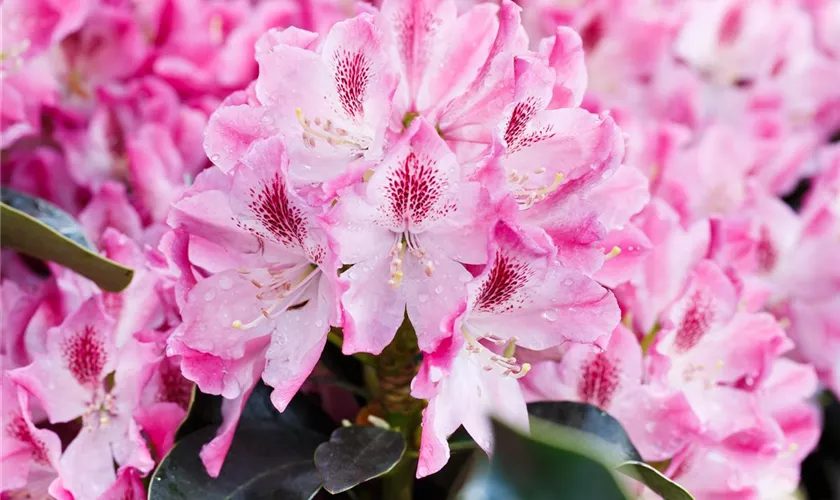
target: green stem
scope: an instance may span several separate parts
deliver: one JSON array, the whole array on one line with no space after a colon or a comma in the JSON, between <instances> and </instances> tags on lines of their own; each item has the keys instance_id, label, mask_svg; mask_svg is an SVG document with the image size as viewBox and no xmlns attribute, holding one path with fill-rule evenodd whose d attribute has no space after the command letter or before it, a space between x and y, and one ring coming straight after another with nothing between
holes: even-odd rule
<instances>
[{"instance_id":1,"label":"green stem","mask_svg":"<svg viewBox=\"0 0 840 500\"><path fill-rule=\"evenodd\" d=\"M414 436L420 424L423 402L410 396L410 383L418 371L417 356L419 350L416 340L416 334L407 317L398 330L392 343L384 349L378 360L379 364L377 371L378 387L378 398L389 424L403 435L407 444L407 450L399 464L388 474L382 478L383 498L390 500L411 500L416 467Z\"/></svg>"}]
</instances>

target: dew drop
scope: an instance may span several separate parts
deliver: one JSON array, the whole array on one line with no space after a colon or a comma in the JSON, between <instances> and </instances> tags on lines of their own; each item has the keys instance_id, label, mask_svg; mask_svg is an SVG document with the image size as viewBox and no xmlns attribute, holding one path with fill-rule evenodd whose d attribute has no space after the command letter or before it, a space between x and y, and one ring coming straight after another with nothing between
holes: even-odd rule
<instances>
[{"instance_id":1,"label":"dew drop","mask_svg":"<svg viewBox=\"0 0 840 500\"><path fill-rule=\"evenodd\" d=\"M653 422L649 422L645 424L645 430L649 433L653 433L655 426Z\"/></svg>"},{"instance_id":2,"label":"dew drop","mask_svg":"<svg viewBox=\"0 0 840 500\"><path fill-rule=\"evenodd\" d=\"M434 290L436 294L440 295L443 291L443 287L440 285L438 285Z\"/></svg>"},{"instance_id":3,"label":"dew drop","mask_svg":"<svg viewBox=\"0 0 840 500\"><path fill-rule=\"evenodd\" d=\"M569 286L571 286L573 282L573 280L569 278L568 277L565 281L564 279L564 285Z\"/></svg>"},{"instance_id":4,"label":"dew drop","mask_svg":"<svg viewBox=\"0 0 840 500\"><path fill-rule=\"evenodd\" d=\"M542 317L546 320L550 322L556 321L558 317L557 312L554 310L549 310L544 312L543 311Z\"/></svg>"},{"instance_id":5,"label":"dew drop","mask_svg":"<svg viewBox=\"0 0 840 500\"><path fill-rule=\"evenodd\" d=\"M210 156L210 160L213 162L217 162L220 158L220 155L217 153Z\"/></svg>"},{"instance_id":6,"label":"dew drop","mask_svg":"<svg viewBox=\"0 0 840 500\"><path fill-rule=\"evenodd\" d=\"M224 277L219 280L219 285L222 290L227 290L231 288L232 286L232 282L230 278L228 277Z\"/></svg>"},{"instance_id":7,"label":"dew drop","mask_svg":"<svg viewBox=\"0 0 840 500\"><path fill-rule=\"evenodd\" d=\"M429 296L425 294L422 294L418 295L418 301L421 303L425 303L429 300Z\"/></svg>"},{"instance_id":8,"label":"dew drop","mask_svg":"<svg viewBox=\"0 0 840 500\"><path fill-rule=\"evenodd\" d=\"M215 297L216 295L215 291L211 290L208 290L204 295L204 300L208 302L212 301Z\"/></svg>"}]
</instances>

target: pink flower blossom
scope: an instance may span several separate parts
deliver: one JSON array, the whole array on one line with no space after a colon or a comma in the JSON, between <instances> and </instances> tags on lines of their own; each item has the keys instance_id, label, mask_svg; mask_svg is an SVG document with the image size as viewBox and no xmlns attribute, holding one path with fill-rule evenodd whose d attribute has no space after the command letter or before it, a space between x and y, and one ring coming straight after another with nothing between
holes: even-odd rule
<instances>
[{"instance_id":1,"label":"pink flower blossom","mask_svg":"<svg viewBox=\"0 0 840 500\"><path fill-rule=\"evenodd\" d=\"M522 380L529 401L573 400L592 404L606 411L621 422L644 459L654 461L669 459L695 437L700 430L700 423L683 393L675 388L649 381L641 347L632 332L620 325L612 333L608 346L603 350L585 345L572 345L563 354L560 362L544 361L533 365L531 376Z\"/></svg>"},{"instance_id":2,"label":"pink flower blossom","mask_svg":"<svg viewBox=\"0 0 840 500\"><path fill-rule=\"evenodd\" d=\"M102 493L116 478L113 466L114 461L122 465L132 465L145 472L150 470L154 464L132 416L137 401L144 365L148 363L149 351L131 340L120 348L115 343L113 320L106 316L98 299L92 297L47 336L46 352L30 365L9 373L13 380L33 394L43 406L51 423L64 422L82 417L83 429L63 453L60 464L63 486L76 496L93 497ZM113 372L113 381L106 381Z\"/></svg>"},{"instance_id":3,"label":"pink flower blossom","mask_svg":"<svg viewBox=\"0 0 840 500\"><path fill-rule=\"evenodd\" d=\"M47 490L59 487L57 478L61 448L59 437L49 430L36 428L29 407L29 394L17 386L5 373L2 378L2 426L3 447L0 459L0 468L2 475L0 482L0 491L5 492L12 491L33 494L46 494Z\"/></svg>"},{"instance_id":4,"label":"pink flower blossom","mask_svg":"<svg viewBox=\"0 0 840 500\"><path fill-rule=\"evenodd\" d=\"M527 429L527 416L524 397L516 380L527 375L532 366L518 361L508 350L518 345L533 350L544 350L566 342L593 343L618 323L618 312L611 294L578 271L564 267L556 260L554 248L546 240L535 240L525 234L520 234L503 223L498 223L489 250L489 260L482 273L467 283L468 299L454 318L450 319L457 334L434 352L425 356L421 372L412 384L412 395L429 400L429 405L424 411L423 434L417 475L421 477L436 472L446 463L449 453L446 438L462 424L481 447L488 451L492 445L488 416L494 414L514 425Z\"/></svg>"},{"instance_id":5,"label":"pink flower blossom","mask_svg":"<svg viewBox=\"0 0 840 500\"><path fill-rule=\"evenodd\" d=\"M466 294L465 283L472 278L461 263L481 264L487 258L484 251L489 219L476 210L485 194L478 183L465 181L457 160L432 127L419 118L398 144L394 145L366 183L339 193L340 200L330 215L330 232L335 236L339 257L343 263L356 264L343 277L350 286L343 296L345 353L362 351L378 353L389 343L403 319L406 308L417 333L421 349L432 350L441 339L450 333L443 326L444 317L452 313Z\"/></svg>"}]
</instances>

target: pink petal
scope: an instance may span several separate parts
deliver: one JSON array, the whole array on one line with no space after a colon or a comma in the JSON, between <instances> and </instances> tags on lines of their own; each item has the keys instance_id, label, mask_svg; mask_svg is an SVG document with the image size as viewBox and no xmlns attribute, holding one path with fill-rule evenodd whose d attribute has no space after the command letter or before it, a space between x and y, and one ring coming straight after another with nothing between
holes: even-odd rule
<instances>
[{"instance_id":1,"label":"pink petal","mask_svg":"<svg viewBox=\"0 0 840 500\"><path fill-rule=\"evenodd\" d=\"M490 262L482 274L468 285L473 303L473 310L466 321L479 332L492 334L506 338L518 337L517 344L530 349L543 349L557 345L569 340L576 342L592 342L613 329L619 320L619 310L611 293L577 271L563 267L555 260L553 251L540 246L525 234L517 233L503 223L496 228Z\"/></svg>"},{"instance_id":2,"label":"pink petal","mask_svg":"<svg viewBox=\"0 0 840 500\"><path fill-rule=\"evenodd\" d=\"M540 54L546 56L548 65L555 71L556 76L550 108L570 108L580 106L588 81L586 68L584 64L584 53L581 38L574 30L564 26L559 26L556 31L555 36L541 42L540 47Z\"/></svg>"},{"instance_id":3,"label":"pink petal","mask_svg":"<svg viewBox=\"0 0 840 500\"><path fill-rule=\"evenodd\" d=\"M75 498L98 498L116 481L116 474L114 468L114 461L111 451L111 442L109 434L98 429L92 430L83 429L68 446L61 459L61 474L63 486L72 493Z\"/></svg>"},{"instance_id":4,"label":"pink petal","mask_svg":"<svg viewBox=\"0 0 840 500\"><path fill-rule=\"evenodd\" d=\"M397 329L404 319L406 302L405 291L401 289L396 289L388 282L391 278L391 258L387 255L357 264L341 275L342 281L349 282L349 287L340 299L344 312L343 320L344 332L343 353L350 354L361 352L380 353L392 340Z\"/></svg>"},{"instance_id":5,"label":"pink petal","mask_svg":"<svg viewBox=\"0 0 840 500\"><path fill-rule=\"evenodd\" d=\"M255 371L251 386L244 390L236 399L225 399L222 404L222 414L223 422L217 431L216 437L211 441L203 446L199 455L210 477L218 477L229 449L231 445L237 425L248 399L260 375Z\"/></svg>"},{"instance_id":6,"label":"pink petal","mask_svg":"<svg viewBox=\"0 0 840 500\"><path fill-rule=\"evenodd\" d=\"M610 231L601 242L604 252L613 252L617 247L619 251L618 255L607 258L602 266L593 277L599 282L608 287L615 287L630 280L638 274L644 261L650 253L652 245L646 235L633 225L626 225L623 229Z\"/></svg>"},{"instance_id":7,"label":"pink petal","mask_svg":"<svg viewBox=\"0 0 840 500\"><path fill-rule=\"evenodd\" d=\"M264 123L262 119L267 111L251 105L229 102L233 99L233 95L210 116L205 133L204 148L210 160L224 172L231 170L255 140L267 137L274 133L274 128Z\"/></svg>"},{"instance_id":8,"label":"pink petal","mask_svg":"<svg viewBox=\"0 0 840 500\"><path fill-rule=\"evenodd\" d=\"M124 467L119 470L116 481L99 498L99 500L143 500L146 496L145 489L139 473L136 469L129 467Z\"/></svg>"},{"instance_id":9,"label":"pink petal","mask_svg":"<svg viewBox=\"0 0 840 500\"><path fill-rule=\"evenodd\" d=\"M382 216L380 224L398 233L405 231L419 233L430 228L456 210L460 176L460 166L453 154L432 126L422 119L417 118L402 141L392 147L387 156L379 165L367 185L367 200L378 208Z\"/></svg>"},{"instance_id":10,"label":"pink petal","mask_svg":"<svg viewBox=\"0 0 840 500\"><path fill-rule=\"evenodd\" d=\"M266 354L266 365L262 376L264 381L275 389L271 393L271 401L279 411L283 411L313 370L322 353L330 327L329 320L330 306L320 295L318 285L312 283L306 305L300 308L284 312L275 322L276 328L272 335L272 339ZM327 277L322 277L321 281L326 281Z\"/></svg>"},{"instance_id":11,"label":"pink petal","mask_svg":"<svg viewBox=\"0 0 840 500\"><path fill-rule=\"evenodd\" d=\"M104 315L96 297L88 300L59 326L51 330L47 337L47 352L29 366L9 372L13 380L34 395L41 403L52 422L65 422L81 416L87 407L92 391L114 367L116 360L113 333L113 321Z\"/></svg>"},{"instance_id":12,"label":"pink petal","mask_svg":"<svg viewBox=\"0 0 840 500\"><path fill-rule=\"evenodd\" d=\"M466 283L472 279L471 274L459 263L442 256L430 253L426 257L434 262L434 271L427 275L427 268L415 258L405 258L403 286L407 299L407 314L416 333L419 347L423 351L429 352L434 350L442 339L453 334L451 327L447 320L465 306L467 298Z\"/></svg>"},{"instance_id":13,"label":"pink petal","mask_svg":"<svg viewBox=\"0 0 840 500\"><path fill-rule=\"evenodd\" d=\"M168 402L161 402L152 406L139 408L134 414L135 419L149 440L152 448L155 452L155 459L159 461L169 452L173 445L178 428L186 416L185 410L176 403Z\"/></svg>"}]
</instances>

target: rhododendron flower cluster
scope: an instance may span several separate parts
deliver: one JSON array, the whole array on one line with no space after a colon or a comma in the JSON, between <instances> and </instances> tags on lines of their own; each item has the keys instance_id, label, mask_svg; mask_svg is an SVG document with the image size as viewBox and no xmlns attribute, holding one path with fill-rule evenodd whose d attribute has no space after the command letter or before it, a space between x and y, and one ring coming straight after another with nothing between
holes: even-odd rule
<instances>
[{"instance_id":1,"label":"rhododendron flower cluster","mask_svg":"<svg viewBox=\"0 0 840 500\"><path fill-rule=\"evenodd\" d=\"M98 253L135 270L124 292L107 292L57 264L33 262L9 250L2 251L2 414L1 493L73 499L146 498L144 480L172 447L196 391L222 398L222 423L199 455L209 477L220 476L248 402L260 381L270 387L270 401L279 413L332 368L322 361L329 342L361 360L399 358L410 368L395 381L383 378L361 412L353 400L334 412L380 426L396 408L411 413L416 429L401 429L414 453L409 466L418 479L440 471L450 459L449 439L461 426L489 454L494 449L491 416L525 433L529 430L528 402L577 401L604 409L621 423L641 456L698 498L789 498L799 486L800 464L820 439L821 413L814 397L820 388L840 391L840 149L832 144L840 125L840 3L828 0L636 0L524 1L385 0L381 2L156 0L150 2L5 0L2 5L0 141L3 185L52 202L75 217ZM637 498L656 498L643 484L627 484Z\"/></svg>"}]
</instances>

